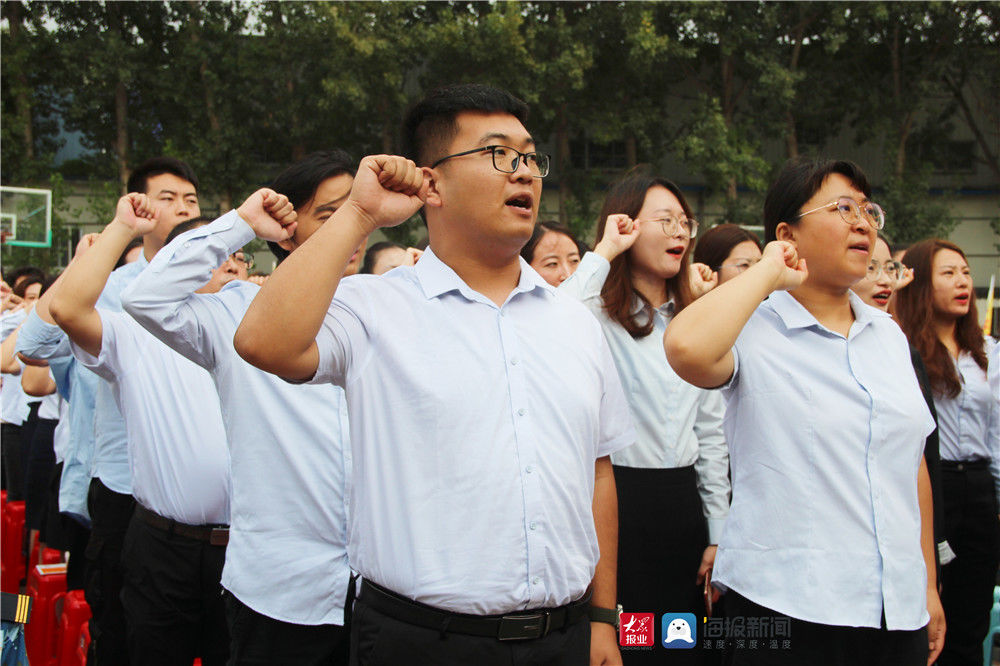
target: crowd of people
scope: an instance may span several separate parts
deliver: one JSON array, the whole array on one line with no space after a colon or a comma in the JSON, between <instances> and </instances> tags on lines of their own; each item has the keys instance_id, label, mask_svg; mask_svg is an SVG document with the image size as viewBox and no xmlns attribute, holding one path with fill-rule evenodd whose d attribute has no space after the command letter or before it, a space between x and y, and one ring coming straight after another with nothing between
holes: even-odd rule
<instances>
[{"instance_id":1,"label":"crowd of people","mask_svg":"<svg viewBox=\"0 0 1000 666\"><path fill-rule=\"evenodd\" d=\"M387 664L899 664L980 664L1000 555L1000 348L980 328L967 258L958 246L937 238L916 243L896 261L884 234L892 231L863 171L852 162L798 158L784 165L765 197L764 239L732 223L701 229L681 188L666 178L634 170L608 189L590 250L564 226L536 221L549 157L536 151L524 103L503 90L470 83L437 89L408 110L402 129L404 156L373 155L356 162L340 149L311 153L217 219L201 217L196 174L181 160L158 156L136 167L106 229L82 238L68 267L54 281L33 267L4 272L2 328L3 479L9 500L25 499L29 540L68 552L68 586L84 590L92 611L90 664ZM636 612L711 615L789 624L786 642L752 649L734 632L723 645L691 639L688 651L631 647L618 620ZM373 231L402 223L419 211L429 239L423 250L383 241L365 249ZM263 238L279 262L273 274L252 279L244 245ZM657 645L682 636L655 626Z\"/></svg>"}]
</instances>

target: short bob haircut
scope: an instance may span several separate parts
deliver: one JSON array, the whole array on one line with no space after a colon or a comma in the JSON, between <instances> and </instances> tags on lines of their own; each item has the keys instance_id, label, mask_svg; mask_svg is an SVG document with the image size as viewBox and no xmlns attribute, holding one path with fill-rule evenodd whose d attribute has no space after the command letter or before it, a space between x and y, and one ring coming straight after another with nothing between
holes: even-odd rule
<instances>
[{"instance_id":1,"label":"short bob haircut","mask_svg":"<svg viewBox=\"0 0 1000 666\"><path fill-rule=\"evenodd\" d=\"M961 382L950 354L938 337L934 323L932 272L934 257L942 250L951 250L966 258L964 252L956 245L943 239L929 239L913 244L903 256L903 264L913 269L914 277L912 282L895 292L890 307L893 314L912 345L916 348L926 366L931 387L935 394L952 398L957 397L961 391ZM970 299L969 311L956 322L955 336L960 350L968 352L983 371L988 370L983 334L978 323L978 315L974 293Z\"/></svg>"},{"instance_id":2,"label":"short bob haircut","mask_svg":"<svg viewBox=\"0 0 1000 666\"><path fill-rule=\"evenodd\" d=\"M642 338L652 333L654 322L652 304L634 288L631 278L631 253L627 251L612 260L609 273L601 292L604 309L609 317L618 323L634 338ZM612 186L607 194L598 219L595 240L595 247L603 236L606 219L612 214L624 214L634 219L638 216L649 190L657 186L665 188L677 198L686 216L693 219L692 210L678 186L669 180L640 172L633 172ZM681 259L681 267L677 275L667 281L668 292L674 301L675 312L679 312L694 300L690 291L688 266L693 244L689 243ZM636 298L641 302L641 310L635 311Z\"/></svg>"},{"instance_id":3,"label":"short bob haircut","mask_svg":"<svg viewBox=\"0 0 1000 666\"><path fill-rule=\"evenodd\" d=\"M786 162L767 192L763 213L763 219L766 243L776 240L776 228L782 221L794 226L798 223L798 217L804 204L822 187L825 180L832 174L842 174L855 188L864 193L866 197L871 197L871 188L863 171L854 162L839 160L821 160L814 158L797 158Z\"/></svg>"},{"instance_id":4,"label":"short bob haircut","mask_svg":"<svg viewBox=\"0 0 1000 666\"><path fill-rule=\"evenodd\" d=\"M356 163L347 152L340 149L335 149L328 151L318 151L311 153L284 169L270 184L270 188L287 197L294 208L298 211L312 200L321 184L327 179L343 174L354 176L356 172ZM278 263L282 262L290 253L274 242L268 241L268 246Z\"/></svg>"},{"instance_id":5,"label":"short bob haircut","mask_svg":"<svg viewBox=\"0 0 1000 666\"><path fill-rule=\"evenodd\" d=\"M390 241L381 241L370 246L365 253L363 261L359 271L360 274L372 274L376 262L379 254L385 250L393 248L401 249L405 251L406 247L398 243Z\"/></svg>"},{"instance_id":6,"label":"short bob haircut","mask_svg":"<svg viewBox=\"0 0 1000 666\"><path fill-rule=\"evenodd\" d=\"M718 271L735 247L740 244L748 241L754 243L758 249L762 249L761 242L755 234L735 224L724 223L710 229L699 237L693 253L693 261L707 265L714 271Z\"/></svg>"},{"instance_id":7,"label":"short bob haircut","mask_svg":"<svg viewBox=\"0 0 1000 666\"><path fill-rule=\"evenodd\" d=\"M563 235L570 239L574 244L581 257L585 252L585 248L575 237L569 228L555 222L539 222L536 225L532 235L528 242L521 250L521 257L530 264L534 259L535 249L543 237L549 232Z\"/></svg>"}]
</instances>

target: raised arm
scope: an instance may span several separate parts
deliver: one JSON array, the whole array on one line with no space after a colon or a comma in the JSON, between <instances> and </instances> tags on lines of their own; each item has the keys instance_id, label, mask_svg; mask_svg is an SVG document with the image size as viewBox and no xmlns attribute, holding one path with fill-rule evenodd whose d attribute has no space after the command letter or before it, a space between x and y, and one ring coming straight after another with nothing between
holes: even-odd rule
<instances>
[{"instance_id":1,"label":"raised arm","mask_svg":"<svg viewBox=\"0 0 1000 666\"><path fill-rule=\"evenodd\" d=\"M426 197L427 185L420 170L412 162L401 157L380 155L366 157L361 161L349 198L325 224L278 266L251 304L234 337L235 350L248 362L266 371L292 380L308 380L315 374L319 360L316 338L345 268L361 241L377 228L402 223L418 210ZM243 216L243 206L238 212Z\"/></svg>"},{"instance_id":2,"label":"raised arm","mask_svg":"<svg viewBox=\"0 0 1000 666\"><path fill-rule=\"evenodd\" d=\"M266 240L282 240L295 231L296 214L286 197L266 188L253 193L238 210L231 211L211 224L186 233L158 252L149 266L122 293L122 308L148 331L174 350L205 368L212 368L216 361L215 347L219 344L232 345L231 334L227 333L223 341L210 328L216 319L209 309L227 307L214 296L194 293L210 280L212 272L259 233Z\"/></svg>"},{"instance_id":3,"label":"raised arm","mask_svg":"<svg viewBox=\"0 0 1000 666\"><path fill-rule=\"evenodd\" d=\"M664 335L664 346L668 361L678 375L687 382L703 388L717 387L727 382L735 370L732 348L744 326L760 303L773 291L795 288L801 284L807 275L805 260L798 258L794 245L781 241L774 241L766 246L760 262L737 277L715 288L686 307L672 320Z\"/></svg>"},{"instance_id":4,"label":"raised arm","mask_svg":"<svg viewBox=\"0 0 1000 666\"><path fill-rule=\"evenodd\" d=\"M100 354L103 329L100 316L96 308L97 301L119 257L131 240L152 230L155 225L154 212L145 194L131 193L118 200L115 217L102 232L91 248L69 265L61 278L62 282L49 305L49 310L53 319L67 334L72 341L89 354L96 356Z\"/></svg>"},{"instance_id":5,"label":"raised arm","mask_svg":"<svg viewBox=\"0 0 1000 666\"><path fill-rule=\"evenodd\" d=\"M56 384L51 375L47 364L43 366L39 365L26 365L23 370L21 378L22 389L27 395L37 397L43 397L56 392L57 388Z\"/></svg>"}]
</instances>

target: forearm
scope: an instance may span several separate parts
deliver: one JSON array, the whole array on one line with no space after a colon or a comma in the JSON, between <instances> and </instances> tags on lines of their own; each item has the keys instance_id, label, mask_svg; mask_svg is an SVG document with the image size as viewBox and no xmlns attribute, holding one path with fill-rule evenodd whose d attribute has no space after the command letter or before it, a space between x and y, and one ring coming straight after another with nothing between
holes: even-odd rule
<instances>
[{"instance_id":1,"label":"forearm","mask_svg":"<svg viewBox=\"0 0 1000 666\"><path fill-rule=\"evenodd\" d=\"M19 329L17 329L3 340L0 344L0 371L10 374L20 374L21 366L14 354Z\"/></svg>"},{"instance_id":2,"label":"forearm","mask_svg":"<svg viewBox=\"0 0 1000 666\"><path fill-rule=\"evenodd\" d=\"M592 606L604 608L615 608L617 601L617 584L618 504L614 475L609 456L597 459L595 466L595 481L593 503L593 512L600 553L592 584Z\"/></svg>"},{"instance_id":3,"label":"forearm","mask_svg":"<svg viewBox=\"0 0 1000 666\"><path fill-rule=\"evenodd\" d=\"M318 357L315 340L350 258L359 245L375 228L368 219L349 202L342 207L305 242L284 260L265 283L251 304L234 337L235 350L248 362L266 371L289 379L304 380L311 378L317 369Z\"/></svg>"},{"instance_id":4,"label":"forearm","mask_svg":"<svg viewBox=\"0 0 1000 666\"><path fill-rule=\"evenodd\" d=\"M39 397L43 397L56 392L56 385L49 372L48 366L29 366L24 368L21 378L22 389L30 396Z\"/></svg>"},{"instance_id":5,"label":"forearm","mask_svg":"<svg viewBox=\"0 0 1000 666\"><path fill-rule=\"evenodd\" d=\"M588 252L584 256L574 273L558 286L558 290L569 295L578 300L583 301L590 298L599 297L610 270L610 264L608 260L595 252Z\"/></svg>"},{"instance_id":6,"label":"forearm","mask_svg":"<svg viewBox=\"0 0 1000 666\"><path fill-rule=\"evenodd\" d=\"M69 265L61 278L62 283L49 306L51 318L74 339L74 332L80 321L95 311L97 302L118 259L128 244L135 236L133 230L114 219L103 231L91 249Z\"/></svg>"},{"instance_id":7,"label":"forearm","mask_svg":"<svg viewBox=\"0 0 1000 666\"><path fill-rule=\"evenodd\" d=\"M919 505L921 525L921 547L927 573L927 586L929 590L937 590L935 548L933 517L933 503L930 479L925 460L921 459L917 480Z\"/></svg>"},{"instance_id":8,"label":"forearm","mask_svg":"<svg viewBox=\"0 0 1000 666\"><path fill-rule=\"evenodd\" d=\"M761 262L737 277L712 290L683 309L671 322L664 335L664 345L668 362L682 379L697 386L709 388L723 384L732 372L731 350L743 328L757 307L773 290L778 271L771 263Z\"/></svg>"}]
</instances>

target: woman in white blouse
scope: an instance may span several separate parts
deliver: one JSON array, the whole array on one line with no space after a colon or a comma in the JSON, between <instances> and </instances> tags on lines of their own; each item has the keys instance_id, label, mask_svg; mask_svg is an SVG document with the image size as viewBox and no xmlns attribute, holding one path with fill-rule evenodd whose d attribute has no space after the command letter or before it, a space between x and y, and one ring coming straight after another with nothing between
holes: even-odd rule
<instances>
[{"instance_id":1,"label":"woman in white blouse","mask_svg":"<svg viewBox=\"0 0 1000 666\"><path fill-rule=\"evenodd\" d=\"M697 224L679 188L668 180L634 173L610 188L599 219L598 245L584 256L575 273L559 288L585 303L600 321L624 386L638 434L636 444L612 455L619 500L618 597L626 612L690 613L699 619L705 612L702 585L714 562L717 540L729 510L728 456L722 430L723 406L719 395L695 387L679 378L664 359L661 338L671 319L697 296L713 286L716 276L705 267L690 267L689 258ZM702 663L702 643L698 640L695 649L674 651L671 663ZM663 659L658 649L651 652L622 650L625 663ZM667 638L656 625L657 643Z\"/></svg>"},{"instance_id":2,"label":"woman in white blouse","mask_svg":"<svg viewBox=\"0 0 1000 666\"><path fill-rule=\"evenodd\" d=\"M930 482L921 453L934 425L915 378L905 337L889 315L865 304L849 290L866 272L884 216L861 169L849 162L801 159L787 163L769 189L764 206L765 248L760 262L693 303L675 318L663 339L668 360L680 376L699 386L720 388L726 399L725 431L730 449L734 500L718 548L713 583L726 587L726 611L736 622L756 621L757 636L729 635L727 665L838 666L924 666L934 659L944 639L943 615L936 589ZM759 635L764 623L791 631Z\"/></svg>"},{"instance_id":3,"label":"woman in white blouse","mask_svg":"<svg viewBox=\"0 0 1000 666\"><path fill-rule=\"evenodd\" d=\"M997 400L989 388L987 355L993 340L985 340L978 323L973 284L965 255L959 247L947 241L932 238L913 245L904 256L904 263L914 270L914 281L896 292L893 312L927 367L938 418L943 489L945 535L956 557L942 568L942 600L948 624L948 639L938 663L945 666L982 663L982 644L989 627L989 618L1000 555L1000 522L997 509L1000 496L1000 429Z\"/></svg>"}]
</instances>

